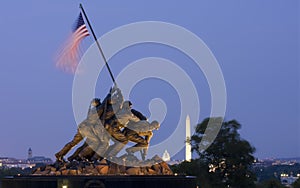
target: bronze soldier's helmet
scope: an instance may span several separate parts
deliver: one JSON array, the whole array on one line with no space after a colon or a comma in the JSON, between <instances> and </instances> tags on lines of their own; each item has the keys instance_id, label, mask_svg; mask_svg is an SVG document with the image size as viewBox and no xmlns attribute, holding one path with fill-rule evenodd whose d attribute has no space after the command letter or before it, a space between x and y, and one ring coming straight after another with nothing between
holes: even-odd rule
<instances>
[{"instance_id":1,"label":"bronze soldier's helmet","mask_svg":"<svg viewBox=\"0 0 300 188\"><path fill-rule=\"evenodd\" d=\"M160 123L158 121L154 120L155 121L152 121L150 125L153 130L156 129L154 130L158 130L160 127Z\"/></svg>"},{"instance_id":2,"label":"bronze soldier's helmet","mask_svg":"<svg viewBox=\"0 0 300 188\"><path fill-rule=\"evenodd\" d=\"M99 106L101 103L101 99L99 98L94 98L93 100L92 98L91 105L95 106Z\"/></svg>"}]
</instances>

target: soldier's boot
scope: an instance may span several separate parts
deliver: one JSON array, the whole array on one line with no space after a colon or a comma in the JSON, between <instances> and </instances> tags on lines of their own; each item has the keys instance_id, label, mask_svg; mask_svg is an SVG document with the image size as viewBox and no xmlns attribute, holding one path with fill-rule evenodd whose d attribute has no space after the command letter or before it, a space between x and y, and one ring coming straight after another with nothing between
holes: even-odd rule
<instances>
[{"instance_id":1,"label":"soldier's boot","mask_svg":"<svg viewBox=\"0 0 300 188\"><path fill-rule=\"evenodd\" d=\"M66 159L70 162L72 162L75 158L73 155L69 157Z\"/></svg>"},{"instance_id":2,"label":"soldier's boot","mask_svg":"<svg viewBox=\"0 0 300 188\"><path fill-rule=\"evenodd\" d=\"M59 161L63 161L63 155L59 152L55 154L56 160Z\"/></svg>"},{"instance_id":3,"label":"soldier's boot","mask_svg":"<svg viewBox=\"0 0 300 188\"><path fill-rule=\"evenodd\" d=\"M74 160L77 160L79 158L78 155L79 153L76 149L75 153L74 153L66 159L70 162Z\"/></svg>"},{"instance_id":4,"label":"soldier's boot","mask_svg":"<svg viewBox=\"0 0 300 188\"><path fill-rule=\"evenodd\" d=\"M59 161L63 161L63 157L71 150L73 146L70 144L66 144L60 151L55 154L56 159Z\"/></svg>"},{"instance_id":5,"label":"soldier's boot","mask_svg":"<svg viewBox=\"0 0 300 188\"><path fill-rule=\"evenodd\" d=\"M84 143L84 144L78 148L76 150L71 156L67 158L70 162L74 160L78 160L76 161L80 160L79 153L83 150L85 150L83 149L89 145L85 142Z\"/></svg>"},{"instance_id":6,"label":"soldier's boot","mask_svg":"<svg viewBox=\"0 0 300 188\"><path fill-rule=\"evenodd\" d=\"M66 159L70 162L75 161L82 161L82 159L77 155L73 155L69 157Z\"/></svg>"},{"instance_id":7,"label":"soldier's boot","mask_svg":"<svg viewBox=\"0 0 300 188\"><path fill-rule=\"evenodd\" d=\"M67 158L69 162L76 161L82 161L82 159L78 156L71 156Z\"/></svg>"}]
</instances>

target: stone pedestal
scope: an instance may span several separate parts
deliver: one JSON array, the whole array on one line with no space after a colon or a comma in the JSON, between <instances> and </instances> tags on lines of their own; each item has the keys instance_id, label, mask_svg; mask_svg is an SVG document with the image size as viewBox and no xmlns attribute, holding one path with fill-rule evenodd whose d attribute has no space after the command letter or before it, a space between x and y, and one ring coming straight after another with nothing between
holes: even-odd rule
<instances>
[{"instance_id":1,"label":"stone pedestal","mask_svg":"<svg viewBox=\"0 0 300 188\"><path fill-rule=\"evenodd\" d=\"M6 177L2 179L2 188L114 188L118 187L123 188L172 188L196 188L196 181L195 177L187 176L163 175L161 176L157 175L153 175L149 176L145 175L136 176L132 175L122 175L118 176L116 175L94 176L81 176L75 175L77 176L22 176Z\"/></svg>"}]
</instances>

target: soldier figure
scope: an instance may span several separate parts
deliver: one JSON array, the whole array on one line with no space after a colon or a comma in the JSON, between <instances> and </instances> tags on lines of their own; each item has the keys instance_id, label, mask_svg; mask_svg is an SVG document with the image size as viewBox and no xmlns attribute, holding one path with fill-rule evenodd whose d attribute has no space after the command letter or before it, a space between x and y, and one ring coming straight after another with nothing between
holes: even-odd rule
<instances>
[{"instance_id":1,"label":"soldier figure","mask_svg":"<svg viewBox=\"0 0 300 188\"><path fill-rule=\"evenodd\" d=\"M144 161L145 159L147 154L150 141L153 135L153 130L158 130L160 126L160 124L156 121L154 121L150 124L146 121L143 120L135 123L129 123L127 127L123 130L124 135L128 138L128 140L136 143L135 145L131 147L126 149L127 154L132 154L138 151L141 151L141 156Z\"/></svg>"},{"instance_id":2,"label":"soldier figure","mask_svg":"<svg viewBox=\"0 0 300 188\"><path fill-rule=\"evenodd\" d=\"M122 142L122 141L127 138L123 135L118 135L118 131L113 132L109 124L113 118L114 120L115 118L115 114L119 112L120 111L123 104L124 99L120 89L118 88L113 88L113 91L110 92L114 93L116 90L116 94L112 95L113 96L108 95L103 102L101 106L102 112L99 116L102 124L101 128L104 126L105 129L100 129L95 130L96 134L101 137L101 134L105 134L107 139L106 140L105 150L103 145L99 145L99 149L95 153L91 159L93 161L95 161L105 156L105 152L107 149L109 145L109 140L112 136L114 139L114 137L118 138L118 140ZM101 151L101 147L103 148Z\"/></svg>"},{"instance_id":3,"label":"soldier figure","mask_svg":"<svg viewBox=\"0 0 300 188\"><path fill-rule=\"evenodd\" d=\"M158 130L160 126L160 125L157 121L153 121L150 125L146 118L143 114L136 110L131 108L132 104L129 100L129 105L133 114L141 120L142 121L134 122L129 122L126 128L124 128L123 132L124 134L128 139L130 141L137 143L137 144L131 147L126 149L126 153L132 154L136 152L137 151L141 151L141 156L144 161L147 154L150 141L153 135L153 130Z\"/></svg>"},{"instance_id":4,"label":"soldier figure","mask_svg":"<svg viewBox=\"0 0 300 188\"><path fill-rule=\"evenodd\" d=\"M105 123L105 127L110 135L111 135L115 143L111 146L110 146L106 152L105 156L107 157L111 157L116 156L121 149L128 143L128 139L124 134L121 129L125 127L129 121L133 121L136 122L140 120L135 116L134 116L130 110L129 104L127 100L122 104L122 108L112 118Z\"/></svg>"},{"instance_id":5,"label":"soldier figure","mask_svg":"<svg viewBox=\"0 0 300 188\"><path fill-rule=\"evenodd\" d=\"M99 120L98 114L97 113L97 109L100 105L101 104L100 99L94 98L96 99L93 99L90 105L87 118L81 123L79 125L76 133L72 140L63 147L60 151L55 154L57 160L61 161L66 154L75 146L80 142L82 141L84 137L83 135L87 135L92 132L92 125L98 122Z\"/></svg>"},{"instance_id":6,"label":"soldier figure","mask_svg":"<svg viewBox=\"0 0 300 188\"><path fill-rule=\"evenodd\" d=\"M129 153L133 153L140 150L143 150L142 158L144 159L147 153L147 149L149 145L149 142L153 134L151 130L158 129L160 125L157 121L154 121L150 124L145 116L139 112L131 108L132 104L130 101L125 101L121 110L116 114L116 118L109 128L113 130L108 132L116 139L115 145L110 146L106 153L108 157L116 156L117 154L129 141L136 142L137 144L131 148L127 148ZM121 132L122 127L125 129ZM123 139L120 141L119 136ZM146 136L144 137L141 136Z\"/></svg>"}]
</instances>

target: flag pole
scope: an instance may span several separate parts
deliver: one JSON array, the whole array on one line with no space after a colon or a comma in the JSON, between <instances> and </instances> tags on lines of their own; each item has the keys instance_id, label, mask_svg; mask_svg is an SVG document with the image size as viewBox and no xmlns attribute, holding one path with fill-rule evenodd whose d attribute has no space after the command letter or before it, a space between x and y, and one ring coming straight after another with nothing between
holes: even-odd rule
<instances>
[{"instance_id":1,"label":"flag pole","mask_svg":"<svg viewBox=\"0 0 300 188\"><path fill-rule=\"evenodd\" d=\"M117 86L116 82L110 68L104 55L103 50L102 50L100 45L94 32L87 16L81 3L80 4L80 9L81 9L84 16L88 24L94 38L98 48L103 59L107 68L112 79L115 86Z\"/></svg>"}]
</instances>

